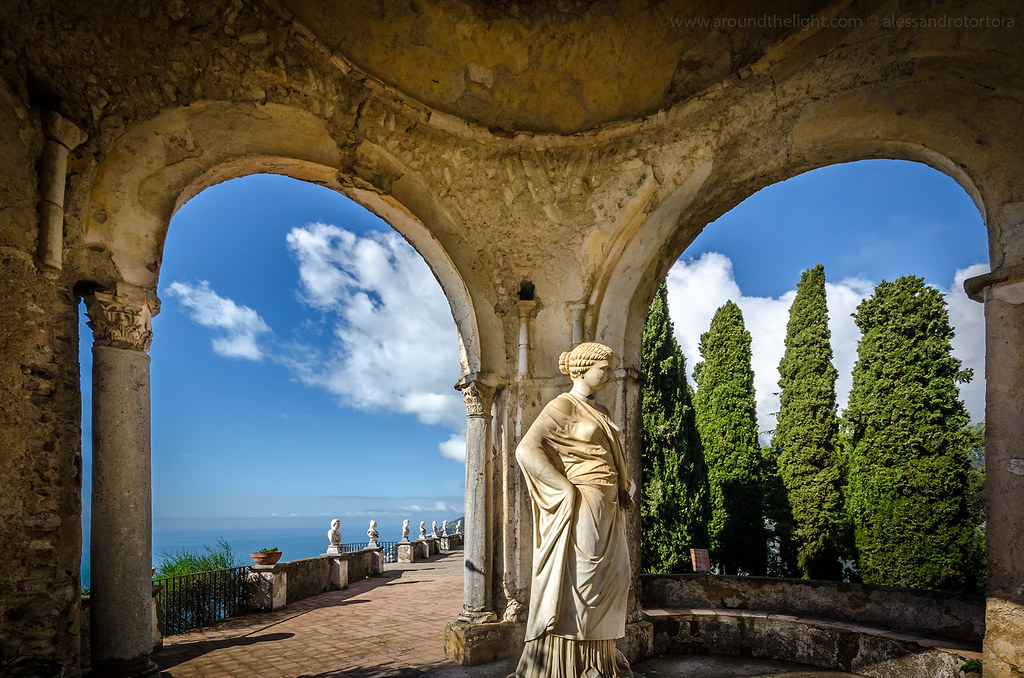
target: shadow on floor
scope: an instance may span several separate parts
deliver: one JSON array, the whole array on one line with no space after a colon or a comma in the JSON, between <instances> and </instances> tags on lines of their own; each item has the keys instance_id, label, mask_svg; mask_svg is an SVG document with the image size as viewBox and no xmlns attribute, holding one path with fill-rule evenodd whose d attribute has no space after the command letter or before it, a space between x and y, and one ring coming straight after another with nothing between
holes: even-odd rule
<instances>
[{"instance_id":1,"label":"shadow on floor","mask_svg":"<svg viewBox=\"0 0 1024 678\"><path fill-rule=\"evenodd\" d=\"M158 651L154 656L154 660L161 669L169 669L200 656L222 648L247 646L265 642L271 642L278 641L293 637L293 633L278 632L255 635L236 637L179 644L165 650Z\"/></svg>"},{"instance_id":2,"label":"shadow on floor","mask_svg":"<svg viewBox=\"0 0 1024 678\"><path fill-rule=\"evenodd\" d=\"M391 660L374 665L365 665L357 667L350 667L314 674L302 674L297 678L419 678L428 674L432 666L448 663L441 661L431 664L414 667L396 667Z\"/></svg>"}]
</instances>

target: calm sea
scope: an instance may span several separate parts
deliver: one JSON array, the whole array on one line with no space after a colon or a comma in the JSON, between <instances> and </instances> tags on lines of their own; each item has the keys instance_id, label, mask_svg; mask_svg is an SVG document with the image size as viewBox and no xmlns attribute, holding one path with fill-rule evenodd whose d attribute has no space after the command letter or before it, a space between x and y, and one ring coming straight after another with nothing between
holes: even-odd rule
<instances>
[{"instance_id":1,"label":"calm sea","mask_svg":"<svg viewBox=\"0 0 1024 678\"><path fill-rule=\"evenodd\" d=\"M318 556L325 552L328 545L327 532L330 526L328 520L322 525L307 525L295 526L283 524L258 528L242 528L238 527L181 529L153 527L152 565L159 566L162 556L185 550L202 553L207 546L216 547L219 539L225 539L240 564L251 564L250 552L266 548L276 547L283 551L283 560L294 560ZM342 543L367 542L366 529L342 524ZM379 541L398 541L401 537L401 522L394 526L388 525L378 525ZM82 586L89 587L90 575L88 533L83 535ZM418 521L412 531L418 534Z\"/></svg>"}]
</instances>

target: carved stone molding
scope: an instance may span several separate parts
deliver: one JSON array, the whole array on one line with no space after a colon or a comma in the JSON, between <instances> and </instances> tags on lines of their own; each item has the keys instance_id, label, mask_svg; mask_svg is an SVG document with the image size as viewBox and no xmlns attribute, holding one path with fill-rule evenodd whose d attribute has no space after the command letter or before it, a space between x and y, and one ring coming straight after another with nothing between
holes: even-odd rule
<instances>
[{"instance_id":1,"label":"carved stone molding","mask_svg":"<svg viewBox=\"0 0 1024 678\"><path fill-rule=\"evenodd\" d=\"M1024 303L1024 263L1018 263L1013 265L1004 265L988 273L966 279L963 284L966 294L974 301L983 302L992 297L1016 304ZM989 293L997 288L1005 288L999 292Z\"/></svg>"},{"instance_id":2,"label":"carved stone molding","mask_svg":"<svg viewBox=\"0 0 1024 678\"><path fill-rule=\"evenodd\" d=\"M466 407L467 416L476 416L483 417L485 411L483 401L480 390L475 382L471 382L464 385L461 389L465 407Z\"/></svg>"},{"instance_id":3,"label":"carved stone molding","mask_svg":"<svg viewBox=\"0 0 1024 678\"><path fill-rule=\"evenodd\" d=\"M459 381L454 387L462 393L467 417L482 417L489 413L494 392L494 387L482 382L476 375L469 375Z\"/></svg>"},{"instance_id":4,"label":"carved stone molding","mask_svg":"<svg viewBox=\"0 0 1024 678\"><path fill-rule=\"evenodd\" d=\"M110 294L96 292L85 297L87 314L90 319L88 326L93 330L94 344L139 351L148 352L151 345L153 336L151 320L152 314L149 305L116 297Z\"/></svg>"}]
</instances>

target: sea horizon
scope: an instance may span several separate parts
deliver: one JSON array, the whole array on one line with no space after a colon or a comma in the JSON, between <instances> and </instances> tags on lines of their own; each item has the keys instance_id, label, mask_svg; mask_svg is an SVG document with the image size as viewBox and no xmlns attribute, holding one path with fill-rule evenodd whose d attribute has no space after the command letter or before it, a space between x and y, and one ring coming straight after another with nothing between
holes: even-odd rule
<instances>
[{"instance_id":1,"label":"sea horizon","mask_svg":"<svg viewBox=\"0 0 1024 678\"><path fill-rule=\"evenodd\" d=\"M326 552L329 542L327 535L331 518L275 518L269 519L215 519L198 521L194 519L169 519L154 521L152 536L152 565L158 567L163 559L184 551L203 553L208 548L216 548L221 540L227 543L239 565L251 564L250 553L265 548L277 548L283 552L283 560L288 561L319 556ZM369 520L358 522L342 519L341 540L342 544L367 543ZM397 541L401 539L402 520L389 522L378 521L378 542ZM88 529L84 527L81 572L81 587L89 587L91 570L89 560L90 538ZM418 539L419 521L410 521L410 539ZM449 529L454 530L456 518L449 518ZM425 521L427 532L431 529L431 521ZM443 521L437 520L439 532ZM260 526L251 527L254 522Z\"/></svg>"}]
</instances>

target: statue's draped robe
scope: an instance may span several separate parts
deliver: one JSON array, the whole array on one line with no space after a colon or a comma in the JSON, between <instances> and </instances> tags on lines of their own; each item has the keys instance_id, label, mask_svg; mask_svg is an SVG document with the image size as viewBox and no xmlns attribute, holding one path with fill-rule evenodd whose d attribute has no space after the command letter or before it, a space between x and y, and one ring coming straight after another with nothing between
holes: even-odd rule
<instances>
[{"instance_id":1,"label":"statue's draped robe","mask_svg":"<svg viewBox=\"0 0 1024 678\"><path fill-rule=\"evenodd\" d=\"M522 676L629 675L628 666L615 665L614 639L624 636L630 571L623 513L619 507L619 492L631 489L618 431L605 412L588 400L567 392L549 402L521 441L516 454L533 502L533 574L526 635L527 646L516 673Z\"/></svg>"}]
</instances>

